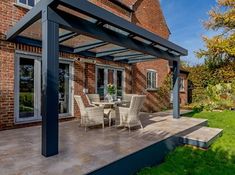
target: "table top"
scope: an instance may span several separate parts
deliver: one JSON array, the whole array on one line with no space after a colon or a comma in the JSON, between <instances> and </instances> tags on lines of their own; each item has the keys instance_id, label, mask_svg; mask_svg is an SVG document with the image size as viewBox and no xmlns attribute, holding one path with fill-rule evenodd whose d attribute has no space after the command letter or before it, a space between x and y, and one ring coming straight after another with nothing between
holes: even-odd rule
<instances>
[{"instance_id":1,"label":"table top","mask_svg":"<svg viewBox=\"0 0 235 175\"><path fill-rule=\"evenodd\" d=\"M101 101L99 102L92 102L92 104L99 105L114 105L121 102L117 101L110 102L106 101Z\"/></svg>"}]
</instances>

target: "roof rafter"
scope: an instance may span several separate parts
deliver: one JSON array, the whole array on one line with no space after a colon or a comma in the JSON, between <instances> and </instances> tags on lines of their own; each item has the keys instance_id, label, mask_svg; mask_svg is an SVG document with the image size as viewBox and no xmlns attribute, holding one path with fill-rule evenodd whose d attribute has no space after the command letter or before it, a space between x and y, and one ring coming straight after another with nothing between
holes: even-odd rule
<instances>
[{"instance_id":1,"label":"roof rafter","mask_svg":"<svg viewBox=\"0 0 235 175\"><path fill-rule=\"evenodd\" d=\"M65 33L60 36L59 37L59 43L65 42L66 41L74 37L80 35L74 32L67 32Z\"/></svg>"}]
</instances>

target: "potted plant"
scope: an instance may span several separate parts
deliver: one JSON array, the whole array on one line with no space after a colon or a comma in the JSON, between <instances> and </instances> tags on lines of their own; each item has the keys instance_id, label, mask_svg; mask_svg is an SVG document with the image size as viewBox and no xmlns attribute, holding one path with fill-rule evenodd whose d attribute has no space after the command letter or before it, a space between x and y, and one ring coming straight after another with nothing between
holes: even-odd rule
<instances>
[{"instance_id":1,"label":"potted plant","mask_svg":"<svg viewBox=\"0 0 235 175\"><path fill-rule=\"evenodd\" d=\"M107 92L106 99L110 102L111 102L115 99L116 91L116 86L112 84L108 84L107 86L107 90L108 94Z\"/></svg>"}]
</instances>

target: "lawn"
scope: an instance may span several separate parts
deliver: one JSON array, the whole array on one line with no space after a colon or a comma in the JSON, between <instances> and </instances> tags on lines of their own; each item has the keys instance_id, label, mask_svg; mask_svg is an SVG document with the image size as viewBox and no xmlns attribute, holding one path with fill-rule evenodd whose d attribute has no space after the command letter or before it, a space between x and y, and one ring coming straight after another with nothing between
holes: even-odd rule
<instances>
[{"instance_id":1,"label":"lawn","mask_svg":"<svg viewBox=\"0 0 235 175\"><path fill-rule=\"evenodd\" d=\"M173 151L166 157L165 162L158 166L144 169L137 174L140 175L235 175L235 112L226 111L224 112L208 112L194 113L188 114L188 117L203 118L208 119L208 123L210 127L215 127L223 129L223 136L218 139L207 151L196 149L191 147L183 146L177 148Z\"/></svg>"}]
</instances>

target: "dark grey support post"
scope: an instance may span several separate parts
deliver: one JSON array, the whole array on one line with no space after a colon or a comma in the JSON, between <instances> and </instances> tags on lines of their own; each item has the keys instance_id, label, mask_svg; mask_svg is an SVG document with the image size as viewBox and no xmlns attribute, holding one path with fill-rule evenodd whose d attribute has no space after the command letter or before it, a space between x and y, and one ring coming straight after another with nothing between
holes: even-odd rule
<instances>
[{"instance_id":1,"label":"dark grey support post","mask_svg":"<svg viewBox=\"0 0 235 175\"><path fill-rule=\"evenodd\" d=\"M42 155L46 157L52 156L58 154L58 77L59 71L58 73L59 67L59 25L56 23L48 20L48 7L42 13Z\"/></svg>"},{"instance_id":2,"label":"dark grey support post","mask_svg":"<svg viewBox=\"0 0 235 175\"><path fill-rule=\"evenodd\" d=\"M179 118L180 116L180 108L179 91L179 76L180 70L179 65L180 67L180 62L178 61L173 61L173 117L175 118Z\"/></svg>"}]
</instances>

